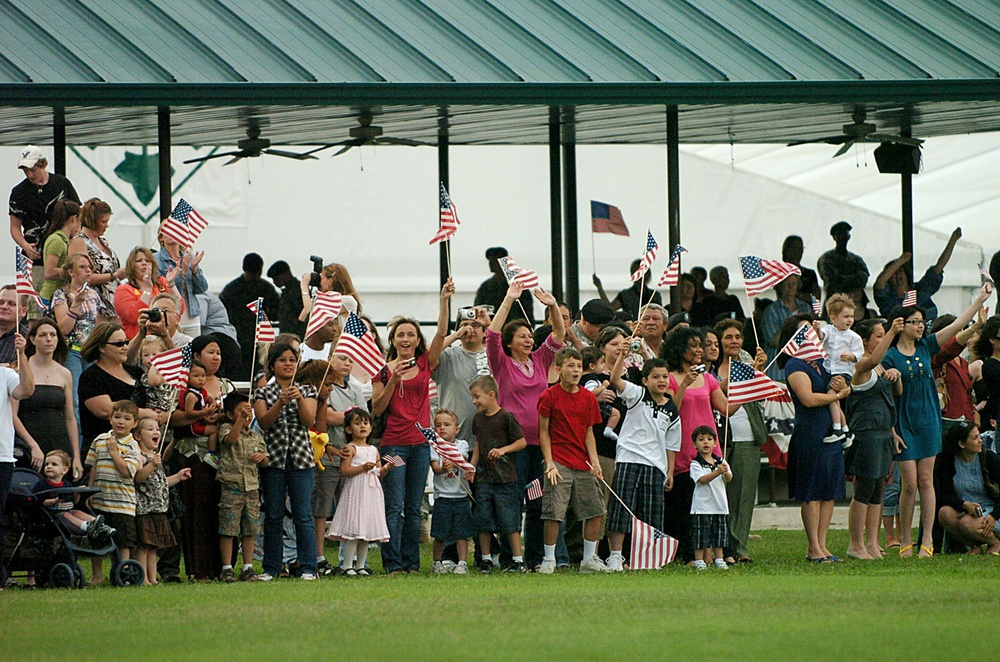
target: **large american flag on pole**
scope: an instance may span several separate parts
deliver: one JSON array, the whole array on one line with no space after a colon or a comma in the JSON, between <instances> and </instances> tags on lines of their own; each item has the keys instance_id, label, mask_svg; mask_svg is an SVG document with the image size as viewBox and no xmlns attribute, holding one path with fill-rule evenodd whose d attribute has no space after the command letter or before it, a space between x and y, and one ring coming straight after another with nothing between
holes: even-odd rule
<instances>
[{"instance_id":1,"label":"large american flag on pole","mask_svg":"<svg viewBox=\"0 0 1000 662\"><path fill-rule=\"evenodd\" d=\"M533 289L539 287L540 283L536 272L532 270L524 270L517 266L513 259L509 257L501 257L498 261L509 284L517 281L524 289Z\"/></svg>"},{"instance_id":2,"label":"large american flag on pole","mask_svg":"<svg viewBox=\"0 0 1000 662\"><path fill-rule=\"evenodd\" d=\"M673 250L670 260L659 281L657 287L672 286L678 285L680 271L679 273L680 254L687 251L683 246L679 245Z\"/></svg>"},{"instance_id":3,"label":"large american flag on pole","mask_svg":"<svg viewBox=\"0 0 1000 662\"><path fill-rule=\"evenodd\" d=\"M303 341L308 338L314 333L340 314L342 307L342 295L338 292L318 292L314 301L309 317L305 334Z\"/></svg>"},{"instance_id":4,"label":"large american flag on pole","mask_svg":"<svg viewBox=\"0 0 1000 662\"><path fill-rule=\"evenodd\" d=\"M188 378L193 358L193 350L189 343L188 345L157 354L150 360L150 365L155 368L167 383L180 389L186 388L188 384Z\"/></svg>"},{"instance_id":5,"label":"large american flag on pole","mask_svg":"<svg viewBox=\"0 0 1000 662\"><path fill-rule=\"evenodd\" d=\"M730 365L729 374L728 399L729 405L742 404L772 398L784 397L785 392L782 388L763 373L757 370L753 366L734 360Z\"/></svg>"},{"instance_id":6,"label":"large american flag on pole","mask_svg":"<svg viewBox=\"0 0 1000 662\"><path fill-rule=\"evenodd\" d=\"M647 229L647 240L645 246L645 252L640 262L638 269L631 275L631 282L637 282L641 280L646 272L652 264L657 252L658 245L650 231Z\"/></svg>"},{"instance_id":7,"label":"large american flag on pole","mask_svg":"<svg viewBox=\"0 0 1000 662\"><path fill-rule=\"evenodd\" d=\"M648 524L632 516L632 535L630 561L630 569L635 570L651 570L658 569L669 563L674 559L678 549L678 541Z\"/></svg>"},{"instance_id":8,"label":"large american flag on pole","mask_svg":"<svg viewBox=\"0 0 1000 662\"><path fill-rule=\"evenodd\" d=\"M255 302L252 302L246 305L256 317L255 338L255 343L266 343L275 341L276 334L273 326L268 318L264 309L263 298L259 297Z\"/></svg>"},{"instance_id":9,"label":"large american flag on pole","mask_svg":"<svg viewBox=\"0 0 1000 662\"><path fill-rule=\"evenodd\" d=\"M800 359L804 361L822 361L827 358L821 342L811 324L806 323L802 325L782 349L781 351L792 357Z\"/></svg>"},{"instance_id":10,"label":"large american flag on pole","mask_svg":"<svg viewBox=\"0 0 1000 662\"><path fill-rule=\"evenodd\" d=\"M334 352L348 356L372 377L378 374L385 364L384 360L371 333L362 319L353 313L350 313L341 334Z\"/></svg>"},{"instance_id":11,"label":"large american flag on pole","mask_svg":"<svg viewBox=\"0 0 1000 662\"><path fill-rule=\"evenodd\" d=\"M800 269L793 264L777 260L762 259L755 256L741 256L739 259L748 297L754 297L758 294L774 286L792 274L802 275Z\"/></svg>"},{"instance_id":12,"label":"large american flag on pole","mask_svg":"<svg viewBox=\"0 0 1000 662\"><path fill-rule=\"evenodd\" d=\"M448 193L443 183L441 182L439 192L439 208L440 212L439 217L440 222L439 229L432 238L429 243L431 245L443 241L450 240L457 230L460 223L457 214L457 210Z\"/></svg>"},{"instance_id":13,"label":"large american flag on pole","mask_svg":"<svg viewBox=\"0 0 1000 662\"><path fill-rule=\"evenodd\" d=\"M161 228L163 234L175 240L183 246L188 247L192 246L203 230L207 227L208 223L188 202L181 198Z\"/></svg>"},{"instance_id":14,"label":"large american flag on pole","mask_svg":"<svg viewBox=\"0 0 1000 662\"><path fill-rule=\"evenodd\" d=\"M453 442L449 442L440 437L433 428L425 428L416 423L415 424L428 441L432 449L436 452L439 457L449 460L464 472L476 472L475 467L465 459L458 447Z\"/></svg>"},{"instance_id":15,"label":"large american flag on pole","mask_svg":"<svg viewBox=\"0 0 1000 662\"><path fill-rule=\"evenodd\" d=\"M24 253L20 246L16 246L15 264L16 268L15 282L17 295L33 297L36 301L40 301L40 297L34 288L32 276L33 261Z\"/></svg>"}]
</instances>

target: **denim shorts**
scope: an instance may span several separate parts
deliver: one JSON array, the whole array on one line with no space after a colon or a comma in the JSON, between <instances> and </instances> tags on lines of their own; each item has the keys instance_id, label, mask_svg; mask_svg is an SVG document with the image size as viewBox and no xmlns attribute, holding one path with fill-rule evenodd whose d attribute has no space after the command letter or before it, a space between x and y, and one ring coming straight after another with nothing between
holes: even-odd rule
<instances>
[{"instance_id":1,"label":"denim shorts","mask_svg":"<svg viewBox=\"0 0 1000 662\"><path fill-rule=\"evenodd\" d=\"M509 534L521 531L521 498L516 483L482 483L476 485L476 501L473 513L476 533L492 533Z\"/></svg>"},{"instance_id":2,"label":"denim shorts","mask_svg":"<svg viewBox=\"0 0 1000 662\"><path fill-rule=\"evenodd\" d=\"M431 521L431 537L435 540L447 542L468 539L476 532L473 521L470 498L466 497L456 498L441 497L435 499Z\"/></svg>"}]
</instances>

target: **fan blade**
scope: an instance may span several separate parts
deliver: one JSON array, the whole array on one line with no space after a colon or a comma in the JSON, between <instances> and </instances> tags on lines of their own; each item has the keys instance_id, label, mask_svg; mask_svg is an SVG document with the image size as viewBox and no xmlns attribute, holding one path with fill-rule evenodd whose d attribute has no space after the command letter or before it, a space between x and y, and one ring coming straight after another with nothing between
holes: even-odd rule
<instances>
[{"instance_id":1,"label":"fan blade","mask_svg":"<svg viewBox=\"0 0 1000 662\"><path fill-rule=\"evenodd\" d=\"M794 141L787 144L786 146L797 146L805 144L815 144L819 143L834 144L839 144L850 138L842 134L830 136L820 138L805 140Z\"/></svg>"},{"instance_id":2,"label":"fan blade","mask_svg":"<svg viewBox=\"0 0 1000 662\"><path fill-rule=\"evenodd\" d=\"M365 138L355 138L342 143L344 146L334 154L332 156L336 157L344 153L353 147L360 146L370 141Z\"/></svg>"},{"instance_id":3,"label":"fan blade","mask_svg":"<svg viewBox=\"0 0 1000 662\"><path fill-rule=\"evenodd\" d=\"M856 140L850 137L844 144L833 156L832 158L835 158L847 152L856 142Z\"/></svg>"},{"instance_id":4,"label":"fan blade","mask_svg":"<svg viewBox=\"0 0 1000 662\"><path fill-rule=\"evenodd\" d=\"M869 141L876 142L887 142L918 147L923 144L923 140L910 137L896 135L873 133L867 137Z\"/></svg>"},{"instance_id":5,"label":"fan blade","mask_svg":"<svg viewBox=\"0 0 1000 662\"><path fill-rule=\"evenodd\" d=\"M393 137L382 137L374 139L375 144L385 144L407 146L435 146L434 144L416 140Z\"/></svg>"},{"instance_id":6,"label":"fan blade","mask_svg":"<svg viewBox=\"0 0 1000 662\"><path fill-rule=\"evenodd\" d=\"M236 150L236 151L217 153L208 156L193 158L182 162L185 164L196 163L227 156L241 155L243 154L243 150Z\"/></svg>"},{"instance_id":7,"label":"fan blade","mask_svg":"<svg viewBox=\"0 0 1000 662\"><path fill-rule=\"evenodd\" d=\"M306 159L316 160L316 157L306 154L296 153L282 150L266 149L262 153L299 160L308 160Z\"/></svg>"},{"instance_id":8,"label":"fan blade","mask_svg":"<svg viewBox=\"0 0 1000 662\"><path fill-rule=\"evenodd\" d=\"M326 144L303 153L302 156L308 156L321 151L334 147L344 145L347 141L342 141L342 142Z\"/></svg>"},{"instance_id":9,"label":"fan blade","mask_svg":"<svg viewBox=\"0 0 1000 662\"><path fill-rule=\"evenodd\" d=\"M240 155L238 155L233 158L222 165L227 166L233 164L244 158L244 156Z\"/></svg>"}]
</instances>

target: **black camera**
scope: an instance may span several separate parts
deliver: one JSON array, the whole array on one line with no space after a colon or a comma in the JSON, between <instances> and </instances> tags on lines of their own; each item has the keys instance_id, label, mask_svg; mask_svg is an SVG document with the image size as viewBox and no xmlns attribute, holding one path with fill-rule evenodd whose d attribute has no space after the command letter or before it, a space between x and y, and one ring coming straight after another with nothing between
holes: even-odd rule
<instances>
[{"instance_id":1,"label":"black camera","mask_svg":"<svg viewBox=\"0 0 1000 662\"><path fill-rule=\"evenodd\" d=\"M700 364L699 365L695 365L692 369L697 373L702 374L706 373L707 369L707 368L704 364Z\"/></svg>"},{"instance_id":2,"label":"black camera","mask_svg":"<svg viewBox=\"0 0 1000 662\"><path fill-rule=\"evenodd\" d=\"M147 321L153 323L159 323L162 318L162 311L158 308L154 307L147 310L146 313Z\"/></svg>"},{"instance_id":3,"label":"black camera","mask_svg":"<svg viewBox=\"0 0 1000 662\"><path fill-rule=\"evenodd\" d=\"M309 258L313 265L313 270L311 274L309 283L310 287L316 288L320 288L320 275L323 269L323 257L312 255Z\"/></svg>"}]
</instances>

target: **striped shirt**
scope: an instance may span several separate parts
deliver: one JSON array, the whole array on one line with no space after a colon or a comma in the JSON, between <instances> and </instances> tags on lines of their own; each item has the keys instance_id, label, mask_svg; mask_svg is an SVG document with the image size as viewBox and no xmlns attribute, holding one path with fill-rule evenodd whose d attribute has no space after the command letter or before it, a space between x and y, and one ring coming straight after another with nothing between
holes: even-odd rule
<instances>
[{"instance_id":1,"label":"striped shirt","mask_svg":"<svg viewBox=\"0 0 1000 662\"><path fill-rule=\"evenodd\" d=\"M97 510L131 516L135 515L137 498L133 477L140 467L143 460L138 444L131 435L117 441L119 451L130 475L126 478L120 474L113 461L106 445L114 436L109 432L95 438L88 453L85 464L93 468L94 476L94 487L100 488L101 492L93 496L92 507Z\"/></svg>"}]
</instances>

